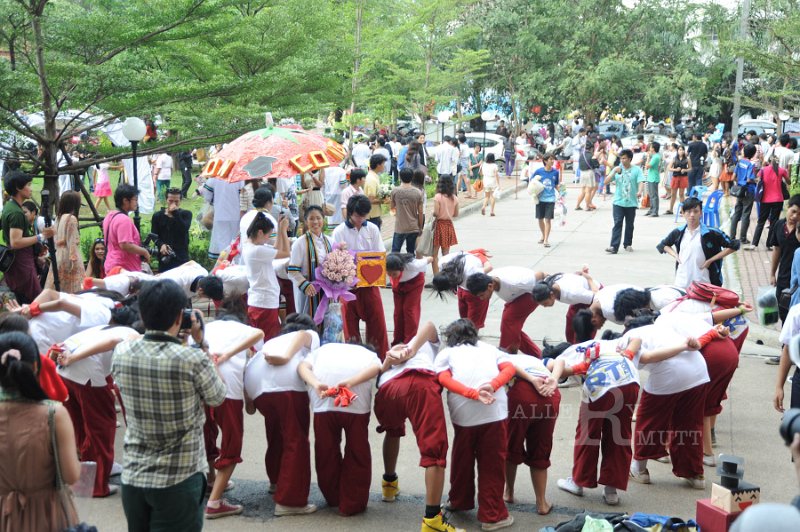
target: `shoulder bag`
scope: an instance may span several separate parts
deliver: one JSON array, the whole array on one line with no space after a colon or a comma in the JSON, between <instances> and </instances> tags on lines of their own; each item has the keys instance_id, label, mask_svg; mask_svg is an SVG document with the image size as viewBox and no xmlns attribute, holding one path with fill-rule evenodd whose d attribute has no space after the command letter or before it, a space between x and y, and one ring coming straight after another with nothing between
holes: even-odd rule
<instances>
[{"instance_id":1,"label":"shoulder bag","mask_svg":"<svg viewBox=\"0 0 800 532\"><path fill-rule=\"evenodd\" d=\"M0 245L0 272L6 273L11 267L13 263L15 255L14 250L4 245Z\"/></svg>"},{"instance_id":2,"label":"shoulder bag","mask_svg":"<svg viewBox=\"0 0 800 532\"><path fill-rule=\"evenodd\" d=\"M56 476L55 481L56 489L65 520L69 524L66 530L70 530L75 524L75 516L77 516L72 493L70 487L64 483L61 471L58 446L54 420L55 412L55 407L49 404L48 411L48 423L49 433L54 457Z\"/></svg>"},{"instance_id":3,"label":"shoulder bag","mask_svg":"<svg viewBox=\"0 0 800 532\"><path fill-rule=\"evenodd\" d=\"M425 223L421 234L417 242L416 251L424 256L433 256L434 246L434 235L436 223L435 218L431 215Z\"/></svg>"}]
</instances>

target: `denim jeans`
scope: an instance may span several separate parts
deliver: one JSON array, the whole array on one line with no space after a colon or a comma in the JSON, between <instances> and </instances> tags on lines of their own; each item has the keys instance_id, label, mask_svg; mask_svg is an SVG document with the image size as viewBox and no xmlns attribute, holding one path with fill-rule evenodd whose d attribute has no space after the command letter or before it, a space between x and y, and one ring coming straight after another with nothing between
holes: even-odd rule
<instances>
[{"instance_id":1,"label":"denim jeans","mask_svg":"<svg viewBox=\"0 0 800 532\"><path fill-rule=\"evenodd\" d=\"M647 181L647 193L649 197L650 205L649 213L652 215L659 215L659 182L651 182Z\"/></svg>"},{"instance_id":2,"label":"denim jeans","mask_svg":"<svg viewBox=\"0 0 800 532\"><path fill-rule=\"evenodd\" d=\"M623 245L625 247L631 246L632 242L634 227L634 221L636 214L636 207L623 207L615 204L613 207L613 215L614 225L612 230L612 234L610 247L615 250L619 250L622 233L623 220L625 224L625 231Z\"/></svg>"},{"instance_id":3,"label":"denim jeans","mask_svg":"<svg viewBox=\"0 0 800 532\"><path fill-rule=\"evenodd\" d=\"M206 479L204 474L198 472L179 483L165 488L143 488L122 484L122 504L128 524L128 532L138 532L199 531L203 529L204 505L202 504L206 489Z\"/></svg>"},{"instance_id":4,"label":"denim jeans","mask_svg":"<svg viewBox=\"0 0 800 532\"><path fill-rule=\"evenodd\" d=\"M704 170L704 166L698 166L691 169L688 174L688 186L687 190L691 190L693 187L702 185Z\"/></svg>"},{"instance_id":5,"label":"denim jeans","mask_svg":"<svg viewBox=\"0 0 800 532\"><path fill-rule=\"evenodd\" d=\"M404 241L406 245L406 252L413 254L415 253L416 243L419 233L394 233L393 238L391 251L394 253L400 252Z\"/></svg>"},{"instance_id":6,"label":"denim jeans","mask_svg":"<svg viewBox=\"0 0 800 532\"><path fill-rule=\"evenodd\" d=\"M751 195L737 198L733 214L730 221L730 237L735 239L736 237L737 225L741 219L740 241L741 239L745 244L750 223L750 217L754 201L754 197Z\"/></svg>"}]
</instances>

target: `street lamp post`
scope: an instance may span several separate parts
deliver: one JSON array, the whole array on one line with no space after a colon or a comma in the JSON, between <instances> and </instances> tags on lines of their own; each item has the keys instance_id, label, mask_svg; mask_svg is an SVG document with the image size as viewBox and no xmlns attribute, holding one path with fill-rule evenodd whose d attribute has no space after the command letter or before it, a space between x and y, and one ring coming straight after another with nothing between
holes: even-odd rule
<instances>
[{"instance_id":1,"label":"street lamp post","mask_svg":"<svg viewBox=\"0 0 800 532\"><path fill-rule=\"evenodd\" d=\"M494 113L490 111L486 110L481 113L481 118L483 122L483 130L484 136L482 149L485 149L486 145L486 132L487 122L494 117Z\"/></svg>"},{"instance_id":2,"label":"street lamp post","mask_svg":"<svg viewBox=\"0 0 800 532\"><path fill-rule=\"evenodd\" d=\"M786 133L785 132L786 123L791 117L789 111L785 110L783 110L777 114L780 121L780 134Z\"/></svg>"},{"instance_id":3,"label":"street lamp post","mask_svg":"<svg viewBox=\"0 0 800 532\"><path fill-rule=\"evenodd\" d=\"M437 113L437 118L441 126L441 141L443 144L445 133L445 124L449 121L452 116L452 112L448 110L444 110Z\"/></svg>"},{"instance_id":4,"label":"street lamp post","mask_svg":"<svg viewBox=\"0 0 800 532\"><path fill-rule=\"evenodd\" d=\"M146 125L144 121L136 117L128 117L123 124L122 132L125 137L131 144L133 160L133 175L134 185L138 194L139 189L138 184L137 145L143 139L146 134ZM134 215L134 224L138 231L140 231L140 219L138 203Z\"/></svg>"}]
</instances>

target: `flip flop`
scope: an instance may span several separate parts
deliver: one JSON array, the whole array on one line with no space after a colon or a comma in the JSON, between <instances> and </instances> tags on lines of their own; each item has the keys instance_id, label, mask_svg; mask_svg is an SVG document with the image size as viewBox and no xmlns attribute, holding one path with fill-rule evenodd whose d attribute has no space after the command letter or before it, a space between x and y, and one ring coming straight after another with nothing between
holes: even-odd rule
<instances>
[{"instance_id":1,"label":"flip flop","mask_svg":"<svg viewBox=\"0 0 800 532\"><path fill-rule=\"evenodd\" d=\"M540 239L538 242L538 244L542 244L544 243L544 239Z\"/></svg>"},{"instance_id":2,"label":"flip flop","mask_svg":"<svg viewBox=\"0 0 800 532\"><path fill-rule=\"evenodd\" d=\"M583 209L583 208L579 206L574 209L576 211L582 211Z\"/></svg>"},{"instance_id":3,"label":"flip flop","mask_svg":"<svg viewBox=\"0 0 800 532\"><path fill-rule=\"evenodd\" d=\"M546 248L550 248L552 246L548 243L544 243L544 247Z\"/></svg>"}]
</instances>

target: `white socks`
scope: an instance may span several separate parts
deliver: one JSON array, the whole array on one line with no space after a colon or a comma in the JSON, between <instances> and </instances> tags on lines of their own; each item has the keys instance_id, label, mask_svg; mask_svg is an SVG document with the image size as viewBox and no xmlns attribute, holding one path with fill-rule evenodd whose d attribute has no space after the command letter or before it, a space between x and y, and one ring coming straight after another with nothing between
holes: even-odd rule
<instances>
[{"instance_id":1,"label":"white socks","mask_svg":"<svg viewBox=\"0 0 800 532\"><path fill-rule=\"evenodd\" d=\"M644 472L647 467L647 459L643 460L632 460L631 466L631 470L634 474L638 474Z\"/></svg>"}]
</instances>

